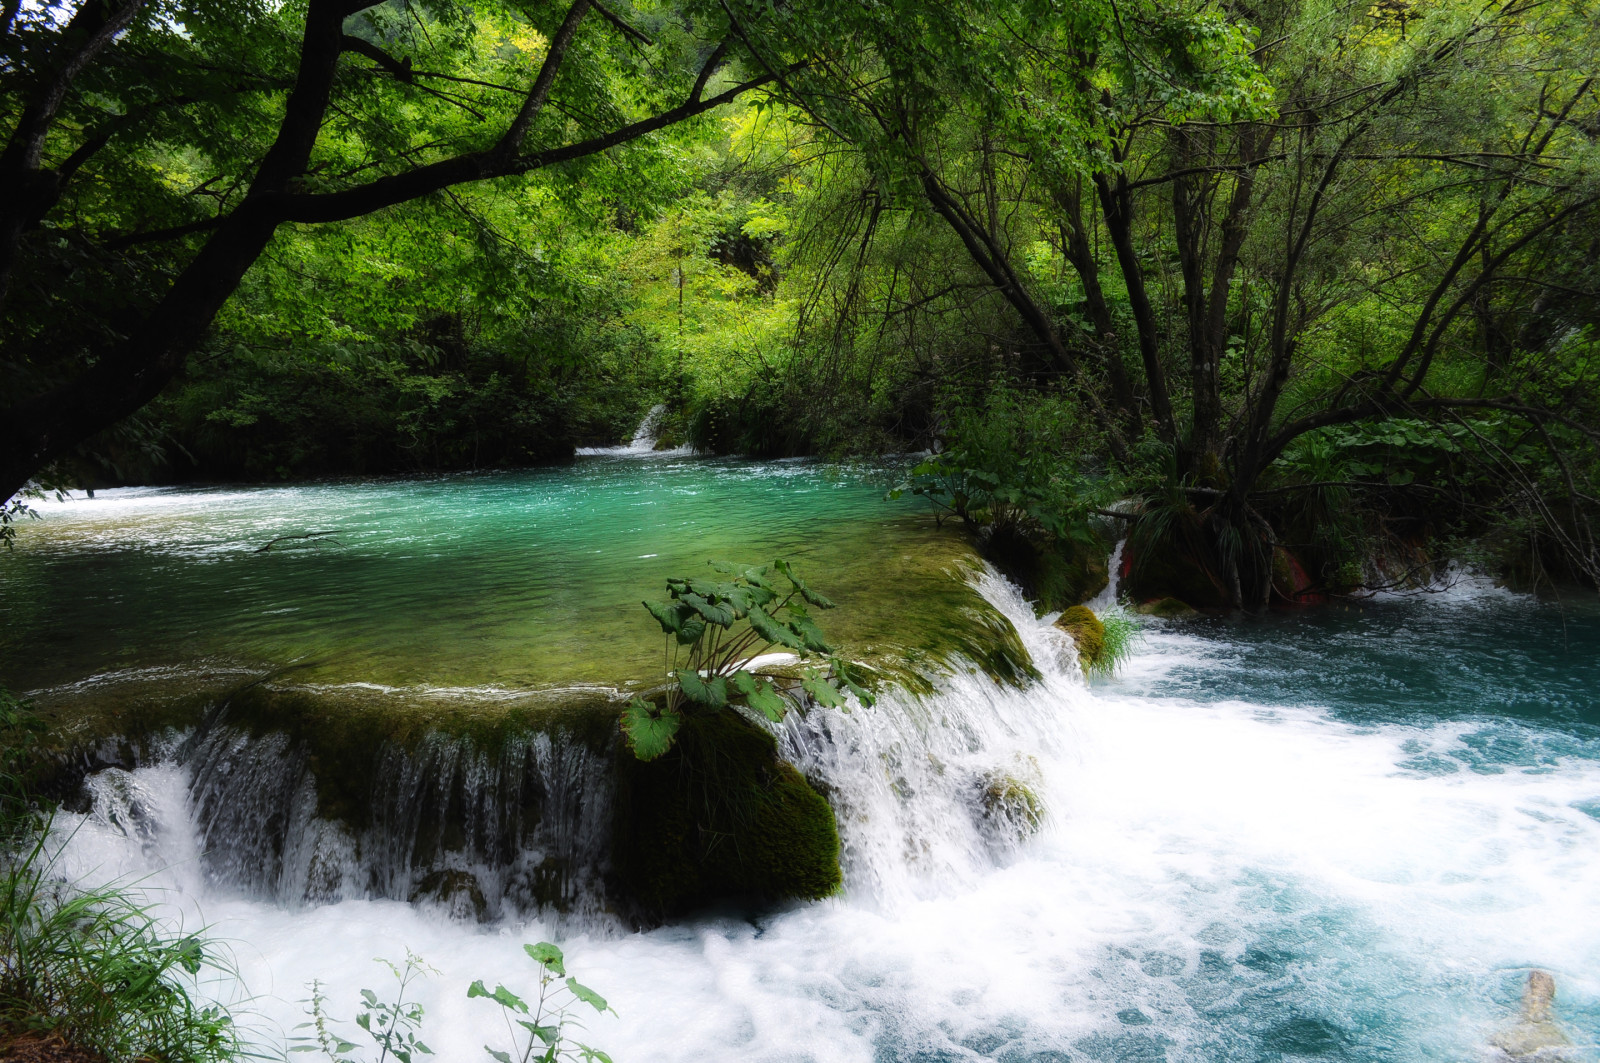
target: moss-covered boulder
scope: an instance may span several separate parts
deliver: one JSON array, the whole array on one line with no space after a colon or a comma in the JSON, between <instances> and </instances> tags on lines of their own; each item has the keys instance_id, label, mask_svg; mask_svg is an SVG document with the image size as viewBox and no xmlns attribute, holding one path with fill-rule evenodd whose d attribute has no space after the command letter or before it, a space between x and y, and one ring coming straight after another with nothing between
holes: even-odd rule
<instances>
[{"instance_id":1,"label":"moss-covered boulder","mask_svg":"<svg viewBox=\"0 0 1600 1063\"><path fill-rule=\"evenodd\" d=\"M720 899L747 898L762 900L817 899L835 892L841 884L839 835L831 807L794 767L778 759L774 737L733 711L685 720L672 751L655 761L641 763L622 747L618 754L616 822L613 838L613 865L623 895L631 899L643 920L655 920Z\"/></svg>"},{"instance_id":2,"label":"moss-covered boulder","mask_svg":"<svg viewBox=\"0 0 1600 1063\"><path fill-rule=\"evenodd\" d=\"M1086 675L1099 663L1105 650L1105 629L1103 623L1088 606L1077 605L1064 610L1055 622L1055 626L1069 635L1076 644L1079 662Z\"/></svg>"},{"instance_id":3,"label":"moss-covered boulder","mask_svg":"<svg viewBox=\"0 0 1600 1063\"><path fill-rule=\"evenodd\" d=\"M1199 616L1199 611L1183 601L1172 597L1164 597L1145 602L1136 607L1136 611L1141 614L1165 618L1185 618Z\"/></svg>"},{"instance_id":4,"label":"moss-covered boulder","mask_svg":"<svg viewBox=\"0 0 1600 1063\"><path fill-rule=\"evenodd\" d=\"M1039 830L1044 814L1044 807L1033 786L1009 773L998 772L982 777L980 799L985 819L1009 839L1019 840Z\"/></svg>"}]
</instances>

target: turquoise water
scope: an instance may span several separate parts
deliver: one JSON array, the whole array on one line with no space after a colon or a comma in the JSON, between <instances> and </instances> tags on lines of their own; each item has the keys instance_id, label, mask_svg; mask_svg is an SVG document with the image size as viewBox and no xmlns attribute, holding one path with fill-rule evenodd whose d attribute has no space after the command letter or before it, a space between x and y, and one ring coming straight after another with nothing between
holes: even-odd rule
<instances>
[{"instance_id":1,"label":"turquoise water","mask_svg":"<svg viewBox=\"0 0 1600 1063\"><path fill-rule=\"evenodd\" d=\"M0 612L6 616L0 683L31 690L119 672L160 669L269 669L294 663L296 680L442 688L527 688L620 683L653 674L661 656L657 630L638 602L662 595L666 577L701 573L712 557L758 563L784 556L841 604L825 625L859 652L898 634L914 637L899 591L949 592L943 573L965 550L909 501L885 502L881 475L802 462L759 464L733 460L591 456L566 467L432 479L238 488L117 490L39 507L44 519L24 525L14 554L0 557ZM274 538L321 532L321 538L284 540L261 552Z\"/></svg>"}]
</instances>

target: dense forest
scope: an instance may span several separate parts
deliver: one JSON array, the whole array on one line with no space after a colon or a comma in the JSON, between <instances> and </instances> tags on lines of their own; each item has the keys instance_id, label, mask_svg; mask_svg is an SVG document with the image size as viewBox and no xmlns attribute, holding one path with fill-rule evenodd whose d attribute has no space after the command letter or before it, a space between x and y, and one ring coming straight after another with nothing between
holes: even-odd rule
<instances>
[{"instance_id":1,"label":"dense forest","mask_svg":"<svg viewBox=\"0 0 1600 1063\"><path fill-rule=\"evenodd\" d=\"M1042 596L1075 597L1067 572L1103 513L1132 518L1136 576L1193 604L1242 607L1426 574L1447 559L1487 565L1527 583L1596 579L1600 418L1600 15L1588 0L1382 0L1378 3L975 0L594 2L106 0L36 5L7 0L1 13L0 301L0 481L9 538L41 491L131 483L414 473L565 461L576 447L626 440L647 410L665 404L663 443L729 453L847 456L928 451L902 484L963 519Z\"/></svg>"}]
</instances>

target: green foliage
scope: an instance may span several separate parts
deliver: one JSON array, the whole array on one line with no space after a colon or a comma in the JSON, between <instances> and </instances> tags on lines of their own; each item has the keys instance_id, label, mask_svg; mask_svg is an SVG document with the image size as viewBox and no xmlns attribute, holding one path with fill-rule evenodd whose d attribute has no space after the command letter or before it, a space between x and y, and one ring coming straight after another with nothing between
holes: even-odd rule
<instances>
[{"instance_id":1,"label":"green foliage","mask_svg":"<svg viewBox=\"0 0 1600 1063\"><path fill-rule=\"evenodd\" d=\"M1091 674L1110 677L1127 662L1143 641L1142 630L1135 619L1124 609L1117 607L1104 611L1099 617L1102 627L1102 647L1096 660L1091 666Z\"/></svg>"},{"instance_id":2,"label":"green foliage","mask_svg":"<svg viewBox=\"0 0 1600 1063\"><path fill-rule=\"evenodd\" d=\"M485 1045L484 1049L498 1063L553 1063L576 1059L588 1063L612 1063L604 1053L572 1040L567 1031L582 1026L571 1014L573 1004L582 1003L602 1014L611 1010L602 997L567 974L562 950L549 942L525 945L524 952L539 966L539 985L531 1004L502 984L489 991L482 979L474 981L465 993L469 999L485 998L500 1006L509 1039L504 1049ZM305 1003L308 1020L295 1028L310 1032L292 1037L292 1053L321 1052L334 1063L386 1063L390 1056L402 1063L412 1063L434 1052L419 1038L426 1019L422 1005L405 998L417 979L435 972L408 949L403 967L378 958L396 981L391 998L364 988L354 1023L372 1043L369 1049L348 1039L337 1028L344 1024L329 1015L327 998L319 982L313 981Z\"/></svg>"},{"instance_id":3,"label":"green foliage","mask_svg":"<svg viewBox=\"0 0 1600 1063\"><path fill-rule=\"evenodd\" d=\"M389 971L397 983L392 1000L382 998L372 989L361 989L361 1002L354 1021L377 1051L376 1063L384 1063L391 1056L403 1063L411 1063L418 1057L432 1054L432 1050L417 1037L426 1015L421 1005L404 999L414 982L433 970L408 949L403 968L383 959L374 960ZM345 1038L336 1028L341 1023L328 1014L326 997L319 981L309 984L310 996L304 1001L308 1021L295 1027L312 1032L292 1037L290 1051L295 1053L322 1052L334 1063L361 1063L366 1057L362 1046Z\"/></svg>"},{"instance_id":4,"label":"green foliage","mask_svg":"<svg viewBox=\"0 0 1600 1063\"><path fill-rule=\"evenodd\" d=\"M588 1063L612 1063L606 1053L569 1039L567 1029L582 1026L572 1015L574 1005L583 1003L600 1015L612 1010L600 995L567 975L563 953L554 944L542 942L523 949L539 966L538 994L531 1004L501 985L489 992L482 980L475 981L466 993L469 998L487 998L499 1005L511 1039L511 1050L501 1050L485 1045L485 1051L498 1063L549 1063L576 1058Z\"/></svg>"},{"instance_id":5,"label":"green foliage","mask_svg":"<svg viewBox=\"0 0 1600 1063\"><path fill-rule=\"evenodd\" d=\"M738 703L774 723L781 722L791 706L803 712L809 699L825 707L847 709L847 693L866 705L874 703L865 669L838 656L809 609L831 609L834 603L807 585L787 561L781 559L768 566L744 566L716 560L708 564L725 579L667 579L668 600L642 602L666 636L666 653L672 682L659 705L638 697L624 710L620 725L637 759L651 761L669 751L686 716L716 713ZM805 661L818 656L826 667L804 666L793 676L750 666L774 647L783 647Z\"/></svg>"},{"instance_id":6,"label":"green foliage","mask_svg":"<svg viewBox=\"0 0 1600 1063\"><path fill-rule=\"evenodd\" d=\"M237 1058L244 1050L228 1009L205 1001L198 989L198 978L205 969L230 970L215 946L198 934L175 932L125 885L81 888L65 882L50 847L49 823L41 823L18 847L7 850L0 873L0 1033L32 1031L57 1034L70 1044L112 1060L158 1059L181 1063L219 1063Z\"/></svg>"},{"instance_id":7,"label":"green foliage","mask_svg":"<svg viewBox=\"0 0 1600 1063\"><path fill-rule=\"evenodd\" d=\"M1036 531L1053 540L1092 543L1098 540L1088 518L1107 492L1105 485L1083 474L1080 465L1089 443L1074 405L1055 396L1021 393L1002 382L991 389L982 404L954 406L950 411L945 450L914 467L907 480L892 494L906 491L929 498L935 506L981 529Z\"/></svg>"}]
</instances>

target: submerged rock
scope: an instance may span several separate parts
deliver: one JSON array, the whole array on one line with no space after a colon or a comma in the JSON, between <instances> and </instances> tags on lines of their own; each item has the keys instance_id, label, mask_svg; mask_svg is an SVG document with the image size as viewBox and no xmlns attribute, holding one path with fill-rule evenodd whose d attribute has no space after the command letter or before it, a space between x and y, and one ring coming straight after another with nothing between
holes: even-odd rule
<instances>
[{"instance_id":1,"label":"submerged rock","mask_svg":"<svg viewBox=\"0 0 1600 1063\"><path fill-rule=\"evenodd\" d=\"M1065 609L1055 622L1055 626L1069 635L1076 645L1079 662L1085 674L1089 673L1094 666L1099 663L1105 651L1105 629L1101 620L1087 606L1078 605Z\"/></svg>"},{"instance_id":2,"label":"submerged rock","mask_svg":"<svg viewBox=\"0 0 1600 1063\"><path fill-rule=\"evenodd\" d=\"M1553 977L1545 971L1535 970L1529 975L1523 997L1520 1021L1515 1025L1492 1036L1489 1042L1513 1059L1570 1060L1571 1041L1554 1021L1552 1014L1555 986Z\"/></svg>"}]
</instances>

